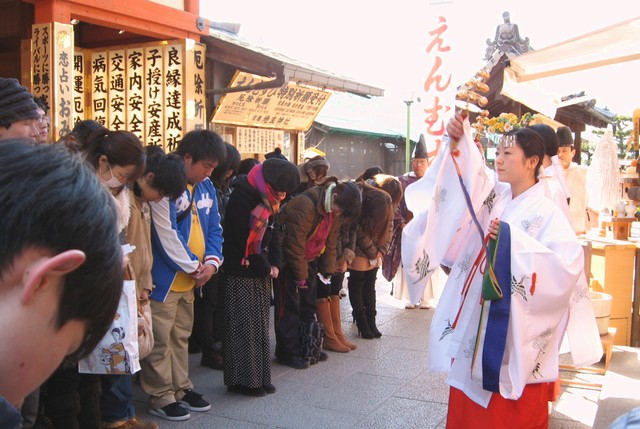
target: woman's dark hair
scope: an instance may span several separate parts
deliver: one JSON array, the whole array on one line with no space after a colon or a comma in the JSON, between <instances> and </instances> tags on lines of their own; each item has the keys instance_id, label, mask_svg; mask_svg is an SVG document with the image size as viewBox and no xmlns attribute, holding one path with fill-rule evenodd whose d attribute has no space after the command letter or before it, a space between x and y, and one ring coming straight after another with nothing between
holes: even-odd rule
<instances>
[{"instance_id":1,"label":"woman's dark hair","mask_svg":"<svg viewBox=\"0 0 640 429\"><path fill-rule=\"evenodd\" d=\"M352 219L357 218L360 214L362 202L362 195L359 189L354 182L344 181L337 184L333 190L333 192L336 196L334 201L342 210L343 215Z\"/></svg>"},{"instance_id":2,"label":"woman's dark hair","mask_svg":"<svg viewBox=\"0 0 640 429\"><path fill-rule=\"evenodd\" d=\"M214 160L220 163L224 162L226 155L225 143L219 134L208 130L192 130L185 135L180 142L175 153L183 158L188 154L191 156L193 164L203 160Z\"/></svg>"},{"instance_id":3,"label":"woman's dark hair","mask_svg":"<svg viewBox=\"0 0 640 429\"><path fill-rule=\"evenodd\" d=\"M133 182L143 175L145 164L145 153L144 148L138 137L134 134L128 131L112 131L102 128L93 132L84 143L81 150L85 154L87 162L97 170L100 157L104 154L111 165L117 165L123 167L134 165L136 169L127 179L128 182Z\"/></svg>"},{"instance_id":4,"label":"woman's dark hair","mask_svg":"<svg viewBox=\"0 0 640 429\"><path fill-rule=\"evenodd\" d=\"M557 155L559 146L558 139L557 135L553 128L548 125L540 123L528 126L541 136L546 155L550 157Z\"/></svg>"},{"instance_id":5,"label":"woman's dark hair","mask_svg":"<svg viewBox=\"0 0 640 429\"><path fill-rule=\"evenodd\" d=\"M525 127L509 133L505 134L505 136L514 135L517 143L523 151L526 159L532 158L534 156L538 156L538 162L534 170L534 176L537 183L539 172L545 153L544 144L542 138L539 133L529 128Z\"/></svg>"},{"instance_id":6,"label":"woman's dark hair","mask_svg":"<svg viewBox=\"0 0 640 429\"><path fill-rule=\"evenodd\" d=\"M363 235L370 236L378 246L386 242L389 231L389 225L394 214L391 197L388 193L382 190L365 183L358 184L362 192L362 205L361 214L355 223Z\"/></svg>"},{"instance_id":7,"label":"woman's dark hair","mask_svg":"<svg viewBox=\"0 0 640 429\"><path fill-rule=\"evenodd\" d=\"M373 178L367 181L367 183L385 191L389 194L391 198L391 202L394 208L398 206L403 195L403 191L402 186L399 180L394 176L389 175L385 174L376 174Z\"/></svg>"},{"instance_id":8,"label":"woman's dark hair","mask_svg":"<svg viewBox=\"0 0 640 429\"><path fill-rule=\"evenodd\" d=\"M226 151L226 158L224 162L220 162L211 175L211 180L218 189L226 189L234 176L238 174L241 161L241 157L240 152L231 144L225 141ZM232 172L232 174L228 176L228 172Z\"/></svg>"},{"instance_id":9,"label":"woman's dark hair","mask_svg":"<svg viewBox=\"0 0 640 429\"><path fill-rule=\"evenodd\" d=\"M372 179L375 175L384 173L383 169L379 166L374 166L368 168L358 176L355 180L357 182L363 182L367 180Z\"/></svg>"},{"instance_id":10,"label":"woman's dark hair","mask_svg":"<svg viewBox=\"0 0 640 429\"><path fill-rule=\"evenodd\" d=\"M108 133L108 129L103 126L95 120L80 120L74 127L71 132L75 137L81 147L85 145L90 136L100 130L104 133Z\"/></svg>"},{"instance_id":11,"label":"woman's dark hair","mask_svg":"<svg viewBox=\"0 0 640 429\"><path fill-rule=\"evenodd\" d=\"M71 320L87 321L87 332L79 349L74 355L82 357L91 351L107 331L115 315L122 288L123 270L122 257L116 224L116 209L112 197L98 179L95 173L81 158L59 145L34 145L30 139L13 139L2 142L0 150L0 207L4 216L0 225L0 277L7 273L17 257L27 249L40 248L56 254L77 248L86 254L86 261L79 267L65 276L56 317L53 322L58 330Z\"/></svg>"},{"instance_id":12,"label":"woman's dark hair","mask_svg":"<svg viewBox=\"0 0 640 429\"><path fill-rule=\"evenodd\" d=\"M151 186L156 189L164 196L174 199L180 197L186 188L187 184L186 168L182 159L177 154L165 154L161 148L157 146L146 146L146 166L144 174L150 173L154 174Z\"/></svg>"},{"instance_id":13,"label":"woman's dark hair","mask_svg":"<svg viewBox=\"0 0 640 429\"><path fill-rule=\"evenodd\" d=\"M103 134L108 133L108 129L103 126L95 120L82 120L77 122L71 132L60 140L70 151L75 152L83 151L82 150L90 136L94 133L98 134L100 129Z\"/></svg>"},{"instance_id":14,"label":"woman's dark hair","mask_svg":"<svg viewBox=\"0 0 640 429\"><path fill-rule=\"evenodd\" d=\"M71 132L75 137L78 141L80 146L83 147L91 135L95 134L98 130L102 130L106 134L109 130L95 120L82 120L77 122Z\"/></svg>"},{"instance_id":15,"label":"woman's dark hair","mask_svg":"<svg viewBox=\"0 0 640 429\"><path fill-rule=\"evenodd\" d=\"M260 161L255 158L246 158L241 161L238 168L237 175L248 174L251 170L254 167L259 164L260 164Z\"/></svg>"}]
</instances>

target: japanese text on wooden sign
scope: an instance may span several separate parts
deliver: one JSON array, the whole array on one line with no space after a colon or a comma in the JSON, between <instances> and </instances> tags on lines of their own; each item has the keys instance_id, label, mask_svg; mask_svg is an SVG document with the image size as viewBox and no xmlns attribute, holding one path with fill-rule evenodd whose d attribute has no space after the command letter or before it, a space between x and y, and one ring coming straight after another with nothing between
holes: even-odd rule
<instances>
[{"instance_id":1,"label":"japanese text on wooden sign","mask_svg":"<svg viewBox=\"0 0 640 429\"><path fill-rule=\"evenodd\" d=\"M203 129L206 117L205 109L204 66L205 46L188 39L119 48L85 51L91 60L86 75L91 79L87 89L90 94L90 117L111 130L127 130L137 135L145 144L161 146L167 152L174 151L185 133L193 129Z\"/></svg>"},{"instance_id":2,"label":"japanese text on wooden sign","mask_svg":"<svg viewBox=\"0 0 640 429\"><path fill-rule=\"evenodd\" d=\"M318 114L330 96L329 92L311 88L302 87L293 83L278 87L227 93L221 100L214 114L213 122L219 123L304 131L308 130ZM265 77L238 71L231 82L230 87L246 87L270 80Z\"/></svg>"},{"instance_id":3,"label":"japanese text on wooden sign","mask_svg":"<svg viewBox=\"0 0 640 429\"><path fill-rule=\"evenodd\" d=\"M56 140L67 135L73 126L73 26L66 24L54 23L32 25L31 54L31 92L38 97L42 97L48 106L51 117L51 137Z\"/></svg>"}]
</instances>

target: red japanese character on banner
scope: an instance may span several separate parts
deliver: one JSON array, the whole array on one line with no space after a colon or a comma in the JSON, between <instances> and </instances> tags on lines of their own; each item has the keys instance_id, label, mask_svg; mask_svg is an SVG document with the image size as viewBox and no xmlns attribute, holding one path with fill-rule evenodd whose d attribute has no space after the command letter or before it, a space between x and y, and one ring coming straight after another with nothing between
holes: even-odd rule
<instances>
[{"instance_id":1,"label":"red japanese character on banner","mask_svg":"<svg viewBox=\"0 0 640 429\"><path fill-rule=\"evenodd\" d=\"M427 115L425 121L427 125L427 130L428 134L436 136L440 136L444 135L445 130L444 121L445 120L441 119L443 114L451 110L451 107L439 104L440 100L438 96L434 96L434 103L433 107L428 109L424 109L424 111Z\"/></svg>"},{"instance_id":2,"label":"red japanese character on banner","mask_svg":"<svg viewBox=\"0 0 640 429\"><path fill-rule=\"evenodd\" d=\"M448 29L448 25L446 23L446 18L439 16L439 22L443 24L434 30L427 32L431 36L436 36L428 46L426 50L427 53L430 53L434 46L437 44L439 52L447 52L451 49L450 46L443 46L444 41L441 37L444 32Z\"/></svg>"},{"instance_id":3,"label":"red japanese character on banner","mask_svg":"<svg viewBox=\"0 0 640 429\"><path fill-rule=\"evenodd\" d=\"M430 70L424 82L424 91L430 95L426 101L428 107L424 108L425 117L424 122L426 126L426 134L430 136L428 148L429 150L429 157L433 158L441 144L441 138L445 132L444 115L452 110L452 105L448 105L442 102L451 84L452 78L452 74L447 70L446 63L447 54L451 51L451 47L445 37L449 28L446 18L439 15L437 22L432 29L428 31L430 38L427 46L425 50L431 59Z\"/></svg>"},{"instance_id":4,"label":"red japanese character on banner","mask_svg":"<svg viewBox=\"0 0 640 429\"><path fill-rule=\"evenodd\" d=\"M435 84L437 92L443 92L448 88L451 81L451 75L449 74L445 84L441 85L443 76L437 73L442 63L441 57L437 56L435 59L435 61L430 73L425 82L424 88L427 93L431 88L432 84L436 83Z\"/></svg>"}]
</instances>

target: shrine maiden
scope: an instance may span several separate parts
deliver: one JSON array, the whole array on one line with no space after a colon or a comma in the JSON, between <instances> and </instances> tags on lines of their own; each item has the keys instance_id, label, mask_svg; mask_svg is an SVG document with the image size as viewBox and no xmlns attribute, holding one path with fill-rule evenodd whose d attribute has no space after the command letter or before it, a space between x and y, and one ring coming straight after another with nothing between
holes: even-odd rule
<instances>
[{"instance_id":1,"label":"shrine maiden","mask_svg":"<svg viewBox=\"0 0 640 429\"><path fill-rule=\"evenodd\" d=\"M407 191L407 204L417 217L404 230L402 256L409 275L410 295L419 296L431 273L441 264L451 269L430 329L430 369L449 371L450 396L447 428L490 427L546 428L548 423L549 383L558 379L559 349L569 321L569 313L577 321L588 320L586 332L596 332L581 339L570 335L574 364L583 365L598 361L602 353L595 324L585 284L577 286L584 259L582 249L567 219L544 194L544 188L537 178L544 152L543 143L539 135L529 129L520 129L505 138L498 149L495 173L485 167L482 157L470 138L468 121L464 121L464 136L462 130L462 117L458 115L448 125L449 134L454 138L461 137L456 148L445 146L423 179ZM493 270L486 268L487 249Z\"/></svg>"}]
</instances>

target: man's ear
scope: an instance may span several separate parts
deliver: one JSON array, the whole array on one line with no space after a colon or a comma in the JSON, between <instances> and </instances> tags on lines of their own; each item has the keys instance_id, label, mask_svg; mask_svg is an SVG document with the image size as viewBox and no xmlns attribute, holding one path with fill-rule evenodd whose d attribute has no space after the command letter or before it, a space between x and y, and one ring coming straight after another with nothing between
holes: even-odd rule
<instances>
[{"instance_id":1,"label":"man's ear","mask_svg":"<svg viewBox=\"0 0 640 429\"><path fill-rule=\"evenodd\" d=\"M25 304L29 303L39 291L53 284L57 284L62 277L76 269L84 263L86 259L85 253L79 250L69 250L50 257L47 256L35 258L27 264L24 274L24 286L21 298L21 302Z\"/></svg>"}]
</instances>

